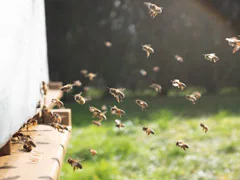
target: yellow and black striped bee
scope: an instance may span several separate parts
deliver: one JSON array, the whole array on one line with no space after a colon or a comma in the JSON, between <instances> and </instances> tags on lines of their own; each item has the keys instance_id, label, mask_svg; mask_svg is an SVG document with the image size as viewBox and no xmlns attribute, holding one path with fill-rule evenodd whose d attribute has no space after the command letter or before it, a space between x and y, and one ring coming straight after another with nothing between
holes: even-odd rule
<instances>
[{"instance_id":1,"label":"yellow and black striped bee","mask_svg":"<svg viewBox=\"0 0 240 180\"><path fill-rule=\"evenodd\" d=\"M86 99L82 96L82 92L81 92L78 94L74 95L74 98L76 102L82 105L86 103Z\"/></svg>"},{"instance_id":2,"label":"yellow and black striped bee","mask_svg":"<svg viewBox=\"0 0 240 180\"><path fill-rule=\"evenodd\" d=\"M64 104L61 100L53 98L52 101L52 103L60 109L60 108L64 108Z\"/></svg>"}]
</instances>

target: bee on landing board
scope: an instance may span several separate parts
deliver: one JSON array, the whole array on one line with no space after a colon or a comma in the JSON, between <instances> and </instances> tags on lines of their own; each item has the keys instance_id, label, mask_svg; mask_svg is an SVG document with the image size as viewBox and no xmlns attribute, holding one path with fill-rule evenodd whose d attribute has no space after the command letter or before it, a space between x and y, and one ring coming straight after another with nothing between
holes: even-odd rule
<instances>
[{"instance_id":1,"label":"bee on landing board","mask_svg":"<svg viewBox=\"0 0 240 180\"><path fill-rule=\"evenodd\" d=\"M187 150L185 149L189 148L189 146L181 140L179 140L176 142L176 146L177 146L183 149L183 150Z\"/></svg>"},{"instance_id":2,"label":"bee on landing board","mask_svg":"<svg viewBox=\"0 0 240 180\"><path fill-rule=\"evenodd\" d=\"M120 128L124 128L125 126L125 124L123 124L122 125L121 120L116 119L115 122L116 127L120 129Z\"/></svg>"},{"instance_id":3,"label":"bee on landing board","mask_svg":"<svg viewBox=\"0 0 240 180\"><path fill-rule=\"evenodd\" d=\"M31 152L33 147L36 148L36 144L37 143L33 142L33 140L27 138L23 140L24 145L23 143L23 149L27 152Z\"/></svg>"},{"instance_id":4,"label":"bee on landing board","mask_svg":"<svg viewBox=\"0 0 240 180\"><path fill-rule=\"evenodd\" d=\"M148 7L150 16L153 18L155 18L157 15L162 13L163 11L163 7L160 7L155 4L148 2L144 2L144 4Z\"/></svg>"},{"instance_id":5,"label":"bee on landing board","mask_svg":"<svg viewBox=\"0 0 240 180\"><path fill-rule=\"evenodd\" d=\"M146 52L147 58L151 55L149 54L153 54L154 53L154 49L152 48L150 44L144 44L146 45L142 45L142 50Z\"/></svg>"},{"instance_id":6,"label":"bee on landing board","mask_svg":"<svg viewBox=\"0 0 240 180\"><path fill-rule=\"evenodd\" d=\"M76 169L82 169L83 168L79 161L75 160L71 158L70 157L67 161L73 168L74 172Z\"/></svg>"},{"instance_id":7,"label":"bee on landing board","mask_svg":"<svg viewBox=\"0 0 240 180\"><path fill-rule=\"evenodd\" d=\"M64 104L61 100L53 98L51 102L60 109L60 108L64 108Z\"/></svg>"},{"instance_id":8,"label":"bee on landing board","mask_svg":"<svg viewBox=\"0 0 240 180\"><path fill-rule=\"evenodd\" d=\"M203 54L204 58L209 61L212 62L216 63L217 62L219 61L219 57L217 57L215 53L210 53L208 54Z\"/></svg>"},{"instance_id":9,"label":"bee on landing board","mask_svg":"<svg viewBox=\"0 0 240 180\"><path fill-rule=\"evenodd\" d=\"M119 108L115 105L114 106L110 108L111 114L115 114L121 118L123 114L124 116L126 114L125 111Z\"/></svg>"},{"instance_id":10,"label":"bee on landing board","mask_svg":"<svg viewBox=\"0 0 240 180\"><path fill-rule=\"evenodd\" d=\"M97 153L97 151L93 149L89 149L89 152L93 155L91 156L95 156Z\"/></svg>"},{"instance_id":11,"label":"bee on landing board","mask_svg":"<svg viewBox=\"0 0 240 180\"><path fill-rule=\"evenodd\" d=\"M142 111L146 109L148 106L148 104L144 101L138 99L134 101L136 102L136 103L140 108L141 106Z\"/></svg>"},{"instance_id":12,"label":"bee on landing board","mask_svg":"<svg viewBox=\"0 0 240 180\"><path fill-rule=\"evenodd\" d=\"M64 130L70 131L68 127L66 125L58 124L60 123L51 122L53 123L48 124L59 131L58 132L64 133Z\"/></svg>"},{"instance_id":13,"label":"bee on landing board","mask_svg":"<svg viewBox=\"0 0 240 180\"><path fill-rule=\"evenodd\" d=\"M232 37L230 38L225 38L226 41L228 41L228 44L233 47L234 47L232 52L233 54L237 52L240 48L240 40L236 37Z\"/></svg>"},{"instance_id":14,"label":"bee on landing board","mask_svg":"<svg viewBox=\"0 0 240 180\"><path fill-rule=\"evenodd\" d=\"M204 125L206 124L200 123L200 125L203 129L204 132L207 133L209 129L208 126Z\"/></svg>"},{"instance_id":15,"label":"bee on landing board","mask_svg":"<svg viewBox=\"0 0 240 180\"><path fill-rule=\"evenodd\" d=\"M145 131L147 135L154 134L155 134L154 130L150 128L144 126L142 129L144 130L142 131Z\"/></svg>"},{"instance_id":16,"label":"bee on landing board","mask_svg":"<svg viewBox=\"0 0 240 180\"><path fill-rule=\"evenodd\" d=\"M173 86L178 88L182 90L184 90L186 88L186 84L185 84L181 82L179 81L181 80L175 79L173 80L171 80L171 82Z\"/></svg>"},{"instance_id":17,"label":"bee on landing board","mask_svg":"<svg viewBox=\"0 0 240 180\"><path fill-rule=\"evenodd\" d=\"M161 92L162 88L161 85L153 83L153 84L150 85L151 89L152 88L157 92Z\"/></svg>"}]
</instances>

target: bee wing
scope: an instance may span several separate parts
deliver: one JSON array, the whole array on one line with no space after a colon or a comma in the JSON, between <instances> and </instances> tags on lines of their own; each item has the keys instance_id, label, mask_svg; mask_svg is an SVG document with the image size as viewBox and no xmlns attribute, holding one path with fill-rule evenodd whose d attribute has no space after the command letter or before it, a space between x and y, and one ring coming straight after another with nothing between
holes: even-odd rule
<instances>
[{"instance_id":1,"label":"bee wing","mask_svg":"<svg viewBox=\"0 0 240 180\"><path fill-rule=\"evenodd\" d=\"M152 3L148 2L144 2L144 3L149 9L151 7Z\"/></svg>"}]
</instances>

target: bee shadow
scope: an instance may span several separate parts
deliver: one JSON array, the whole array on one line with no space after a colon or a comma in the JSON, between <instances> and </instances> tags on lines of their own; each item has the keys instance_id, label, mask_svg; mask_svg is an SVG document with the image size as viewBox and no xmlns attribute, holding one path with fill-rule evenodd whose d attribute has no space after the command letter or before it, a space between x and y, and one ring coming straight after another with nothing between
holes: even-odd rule
<instances>
[{"instance_id":1,"label":"bee shadow","mask_svg":"<svg viewBox=\"0 0 240 180\"><path fill-rule=\"evenodd\" d=\"M1 166L0 169L0 170L3 169L14 169L18 167L6 165L5 166Z\"/></svg>"},{"instance_id":2,"label":"bee shadow","mask_svg":"<svg viewBox=\"0 0 240 180\"><path fill-rule=\"evenodd\" d=\"M41 176L37 179L46 179L53 180L53 178L49 176Z\"/></svg>"},{"instance_id":3,"label":"bee shadow","mask_svg":"<svg viewBox=\"0 0 240 180\"><path fill-rule=\"evenodd\" d=\"M21 177L22 176L12 176L14 177L9 177L1 179L2 180L15 180Z\"/></svg>"}]
</instances>

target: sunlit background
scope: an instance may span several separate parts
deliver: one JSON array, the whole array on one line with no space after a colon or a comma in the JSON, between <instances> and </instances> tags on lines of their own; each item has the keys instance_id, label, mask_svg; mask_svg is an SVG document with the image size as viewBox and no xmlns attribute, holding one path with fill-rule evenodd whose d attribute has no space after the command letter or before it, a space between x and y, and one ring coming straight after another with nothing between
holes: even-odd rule
<instances>
[{"instance_id":1,"label":"sunlit background","mask_svg":"<svg viewBox=\"0 0 240 180\"><path fill-rule=\"evenodd\" d=\"M73 128L72 137L66 158L71 157L82 160L83 170L79 172L73 172L71 167L65 163L61 175L61 179L92 179L97 180L138 179L240 179L240 172L239 153L240 147L239 136L240 120L239 122L240 88L240 51L232 55L232 49L224 38L240 35L240 0L152 0L151 2L163 7L163 13L152 19L149 14L147 8L141 0L72 0L68 1L58 0L45 1L46 7L46 16L50 80L55 81L62 81L64 84L79 80L83 83L82 87L74 89L73 94L82 91L84 96L93 98L83 106L73 103L72 93L65 95L63 99L68 107L72 108L73 114ZM122 131L114 127L114 121L116 117L107 112L108 120L100 127L96 127L91 123L93 119L88 109L90 104L99 108L103 105L111 106L115 104L125 110L127 114L121 119L127 126ZM107 87L126 87L126 100L119 104L109 95ZM195 106L183 97L194 91L199 91L203 94ZM137 106L134 101L137 97L148 102L149 106L148 110L143 112ZM179 79L187 85L186 90L182 91L173 87L170 80ZM90 72L97 73L97 77L91 82L80 73L80 69L86 69ZM205 53L215 53L220 59L216 64L203 59ZM183 139L190 145L190 149L184 151L174 145L178 139ZM148 59L142 48L142 44L151 44L155 51ZM152 127L156 131L156 135L148 137L142 130L143 125ZM153 83L161 84L163 92L159 93L148 87ZM205 135L198 124L203 121L211 128ZM90 147L98 151L98 155L92 158L88 151ZM174 59L175 54L184 58L182 63ZM146 72L144 77L140 72L141 68ZM159 67L159 71L152 70L155 66Z\"/></svg>"}]
</instances>

